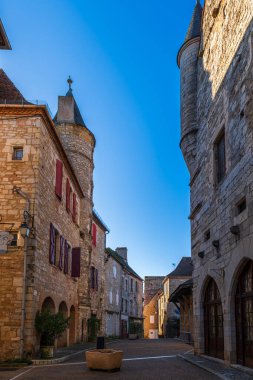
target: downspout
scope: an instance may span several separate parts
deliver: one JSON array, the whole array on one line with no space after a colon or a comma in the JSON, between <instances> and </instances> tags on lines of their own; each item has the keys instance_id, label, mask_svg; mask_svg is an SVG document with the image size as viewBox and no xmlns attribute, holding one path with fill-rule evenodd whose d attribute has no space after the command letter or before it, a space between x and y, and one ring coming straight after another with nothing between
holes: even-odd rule
<instances>
[{"instance_id":1,"label":"downspout","mask_svg":"<svg viewBox=\"0 0 253 380\"><path fill-rule=\"evenodd\" d=\"M24 358L23 357L24 351L24 326L25 322L26 306L26 282L27 262L27 254L28 242L27 244L28 237L24 237L24 253L23 274L23 288L22 297L21 316L21 320L20 341L20 359ZM14 186L13 189L13 193L15 193L24 198L26 201L25 211L29 213L30 205L30 200L28 194L22 191L21 188Z\"/></svg>"}]
</instances>

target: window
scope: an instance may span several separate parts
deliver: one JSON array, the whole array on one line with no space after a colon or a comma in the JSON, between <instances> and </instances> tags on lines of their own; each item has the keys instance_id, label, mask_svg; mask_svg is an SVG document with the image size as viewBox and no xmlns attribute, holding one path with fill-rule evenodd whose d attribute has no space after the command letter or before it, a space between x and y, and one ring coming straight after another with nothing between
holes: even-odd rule
<instances>
[{"instance_id":1,"label":"window","mask_svg":"<svg viewBox=\"0 0 253 380\"><path fill-rule=\"evenodd\" d=\"M119 294L117 290L116 297L116 304L118 307L119 303Z\"/></svg>"},{"instance_id":2,"label":"window","mask_svg":"<svg viewBox=\"0 0 253 380\"><path fill-rule=\"evenodd\" d=\"M56 160L56 176L55 189L55 193L60 200L62 197L62 187L63 169L63 165L61 161L60 160Z\"/></svg>"},{"instance_id":3,"label":"window","mask_svg":"<svg viewBox=\"0 0 253 380\"><path fill-rule=\"evenodd\" d=\"M125 291L129 290L128 289L128 282L126 278L125 280Z\"/></svg>"},{"instance_id":4,"label":"window","mask_svg":"<svg viewBox=\"0 0 253 380\"><path fill-rule=\"evenodd\" d=\"M137 293L138 291L138 284L136 280L135 285L135 289Z\"/></svg>"},{"instance_id":5,"label":"window","mask_svg":"<svg viewBox=\"0 0 253 380\"><path fill-rule=\"evenodd\" d=\"M125 300L125 313L129 312L128 311L128 302L129 301Z\"/></svg>"},{"instance_id":6,"label":"window","mask_svg":"<svg viewBox=\"0 0 253 380\"><path fill-rule=\"evenodd\" d=\"M204 240L207 241L210 239L210 229L208 230L204 233Z\"/></svg>"},{"instance_id":7,"label":"window","mask_svg":"<svg viewBox=\"0 0 253 380\"><path fill-rule=\"evenodd\" d=\"M111 305L112 303L112 297L113 299L112 294L112 290L110 290L109 295L109 301Z\"/></svg>"},{"instance_id":8,"label":"window","mask_svg":"<svg viewBox=\"0 0 253 380\"><path fill-rule=\"evenodd\" d=\"M117 274L117 269L115 265L113 267L113 277L116 278Z\"/></svg>"},{"instance_id":9,"label":"window","mask_svg":"<svg viewBox=\"0 0 253 380\"><path fill-rule=\"evenodd\" d=\"M77 194L73 193L73 210L72 219L75 224L77 221L77 206L76 195Z\"/></svg>"},{"instance_id":10,"label":"window","mask_svg":"<svg viewBox=\"0 0 253 380\"><path fill-rule=\"evenodd\" d=\"M98 290L98 270L94 267L92 266L90 269L90 283L91 289Z\"/></svg>"},{"instance_id":11,"label":"window","mask_svg":"<svg viewBox=\"0 0 253 380\"><path fill-rule=\"evenodd\" d=\"M154 324L154 315L150 315L150 324Z\"/></svg>"},{"instance_id":12,"label":"window","mask_svg":"<svg viewBox=\"0 0 253 380\"><path fill-rule=\"evenodd\" d=\"M71 272L71 276L77 278L75 277L80 277L80 267L81 251L80 247L75 247L77 248L72 248L72 255Z\"/></svg>"},{"instance_id":13,"label":"window","mask_svg":"<svg viewBox=\"0 0 253 380\"><path fill-rule=\"evenodd\" d=\"M221 182L224 177L225 177L226 171L226 164L225 145L225 133L224 128L216 140L214 147L215 160L216 164L216 173L217 183Z\"/></svg>"},{"instance_id":14,"label":"window","mask_svg":"<svg viewBox=\"0 0 253 380\"><path fill-rule=\"evenodd\" d=\"M92 243L95 247L96 246L97 236L97 232L96 225L94 222L92 225Z\"/></svg>"},{"instance_id":15,"label":"window","mask_svg":"<svg viewBox=\"0 0 253 380\"><path fill-rule=\"evenodd\" d=\"M53 264L56 265L58 265L60 256L60 236L59 232L55 229L54 232L55 230L55 249L54 260Z\"/></svg>"},{"instance_id":16,"label":"window","mask_svg":"<svg viewBox=\"0 0 253 380\"><path fill-rule=\"evenodd\" d=\"M18 233L16 232L10 232L12 231L9 232L12 237L13 237L11 241L9 242L8 246L11 247L17 247L18 243Z\"/></svg>"},{"instance_id":17,"label":"window","mask_svg":"<svg viewBox=\"0 0 253 380\"><path fill-rule=\"evenodd\" d=\"M13 150L13 160L22 160L23 158L23 147L14 147Z\"/></svg>"},{"instance_id":18,"label":"window","mask_svg":"<svg viewBox=\"0 0 253 380\"><path fill-rule=\"evenodd\" d=\"M240 200L240 201L237 205L237 213L238 215L243 212L246 208L246 199L244 196L244 198Z\"/></svg>"}]
</instances>

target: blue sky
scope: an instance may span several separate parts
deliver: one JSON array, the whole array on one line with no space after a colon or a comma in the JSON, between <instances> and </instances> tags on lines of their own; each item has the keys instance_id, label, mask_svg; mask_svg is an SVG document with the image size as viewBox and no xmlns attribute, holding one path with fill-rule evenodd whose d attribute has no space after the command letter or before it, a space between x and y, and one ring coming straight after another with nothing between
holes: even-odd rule
<instances>
[{"instance_id":1,"label":"blue sky","mask_svg":"<svg viewBox=\"0 0 253 380\"><path fill-rule=\"evenodd\" d=\"M166 0L50 0L1 0L1 17L13 49L12 51L1 51L1 66L27 99L45 99L54 115L57 105L57 97L67 92L67 76L72 75L74 95L88 128L95 134L97 141L95 154L94 189L95 208L109 227L111 231L107 239L107 245L114 249L118 246L128 246L129 264L141 275L165 275L173 269L173 263L178 263L181 257L190 255L189 192L189 176L179 148L180 132L179 107L179 71L176 64L176 54L184 38L196 0L182 0L178 2Z\"/></svg>"}]
</instances>

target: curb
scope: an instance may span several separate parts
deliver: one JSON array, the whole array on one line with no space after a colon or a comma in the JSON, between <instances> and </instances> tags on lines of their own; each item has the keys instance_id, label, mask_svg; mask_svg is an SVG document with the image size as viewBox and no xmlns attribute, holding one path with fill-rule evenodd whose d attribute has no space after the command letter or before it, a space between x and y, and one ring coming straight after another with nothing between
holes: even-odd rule
<instances>
[{"instance_id":1,"label":"curb","mask_svg":"<svg viewBox=\"0 0 253 380\"><path fill-rule=\"evenodd\" d=\"M186 358L186 357L180 354L179 353L178 357L194 365L210 373L211 373L224 380L231 380L231 378L226 377L228 376L223 375L216 371L209 368L204 365L190 359L191 358Z\"/></svg>"}]
</instances>

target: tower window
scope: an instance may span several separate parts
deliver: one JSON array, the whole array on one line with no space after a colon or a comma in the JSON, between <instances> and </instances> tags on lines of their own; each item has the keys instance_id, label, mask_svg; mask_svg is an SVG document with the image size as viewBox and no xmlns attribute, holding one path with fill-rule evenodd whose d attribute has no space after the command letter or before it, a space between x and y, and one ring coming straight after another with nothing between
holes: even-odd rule
<instances>
[{"instance_id":1,"label":"tower window","mask_svg":"<svg viewBox=\"0 0 253 380\"><path fill-rule=\"evenodd\" d=\"M216 172L217 183L221 182L224 177L225 177L226 171L226 163L225 144L225 133L224 128L221 133L219 135L215 142L214 147L215 160Z\"/></svg>"},{"instance_id":2,"label":"tower window","mask_svg":"<svg viewBox=\"0 0 253 380\"><path fill-rule=\"evenodd\" d=\"M23 158L23 147L14 147L13 150L13 160L22 160Z\"/></svg>"},{"instance_id":3,"label":"tower window","mask_svg":"<svg viewBox=\"0 0 253 380\"><path fill-rule=\"evenodd\" d=\"M244 197L237 205L237 211L238 215L243 212L246 208L246 198Z\"/></svg>"}]
</instances>

